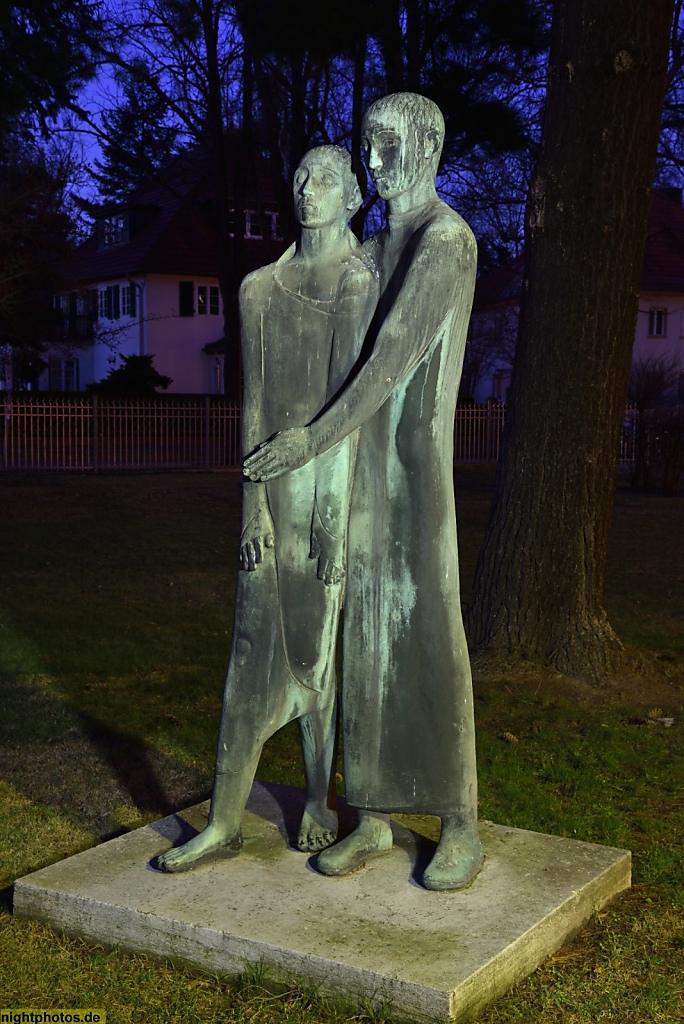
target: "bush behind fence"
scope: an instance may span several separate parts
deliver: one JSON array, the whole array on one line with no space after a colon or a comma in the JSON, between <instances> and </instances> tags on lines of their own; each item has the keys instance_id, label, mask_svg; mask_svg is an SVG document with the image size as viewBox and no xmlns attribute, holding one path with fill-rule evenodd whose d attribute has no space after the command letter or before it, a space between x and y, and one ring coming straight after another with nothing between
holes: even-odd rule
<instances>
[{"instance_id":1,"label":"bush behind fence","mask_svg":"<svg viewBox=\"0 0 684 1024\"><path fill-rule=\"evenodd\" d=\"M0 410L0 470L83 471L138 471L208 469L237 469L240 465L240 406L219 396L105 397L93 394L57 395L5 395ZM489 403L457 407L455 430L455 461L495 461L498 457L506 406ZM634 460L633 413L627 413L619 457L623 464Z\"/></svg>"}]
</instances>

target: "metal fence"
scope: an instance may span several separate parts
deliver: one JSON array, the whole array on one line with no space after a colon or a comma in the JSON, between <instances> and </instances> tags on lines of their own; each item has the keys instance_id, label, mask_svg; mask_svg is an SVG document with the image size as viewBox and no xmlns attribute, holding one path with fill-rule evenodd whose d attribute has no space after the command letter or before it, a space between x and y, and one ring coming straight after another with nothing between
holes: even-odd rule
<instances>
[{"instance_id":1,"label":"metal fence","mask_svg":"<svg viewBox=\"0 0 684 1024\"><path fill-rule=\"evenodd\" d=\"M495 402L489 402L483 405L466 405L457 407L454 436L454 462L493 461L498 460L500 441L507 407Z\"/></svg>"},{"instance_id":2,"label":"metal fence","mask_svg":"<svg viewBox=\"0 0 684 1024\"><path fill-rule=\"evenodd\" d=\"M240 406L219 396L157 396L146 398L106 398L95 394L55 395L5 395L0 430L0 470L144 471L198 469L234 469L240 466ZM492 401L484 405L459 406L456 413L454 459L459 462L497 461L506 408ZM635 410L627 409L619 456L620 464L631 464L635 458Z\"/></svg>"},{"instance_id":3,"label":"metal fence","mask_svg":"<svg viewBox=\"0 0 684 1024\"><path fill-rule=\"evenodd\" d=\"M220 397L203 396L132 398L107 398L96 395L6 395L0 428L1 450L0 468L7 470L146 470L235 468L240 465L240 411L238 406Z\"/></svg>"}]
</instances>

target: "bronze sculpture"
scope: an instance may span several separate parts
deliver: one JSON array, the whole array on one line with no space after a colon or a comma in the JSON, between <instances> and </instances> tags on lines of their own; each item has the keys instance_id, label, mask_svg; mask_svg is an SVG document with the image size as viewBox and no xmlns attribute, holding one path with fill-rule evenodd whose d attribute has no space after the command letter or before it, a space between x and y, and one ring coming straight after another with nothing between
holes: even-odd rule
<instances>
[{"instance_id":1,"label":"bronze sculpture","mask_svg":"<svg viewBox=\"0 0 684 1024\"><path fill-rule=\"evenodd\" d=\"M335 841L337 816L328 803L335 730L335 646L344 579L346 536L356 439L352 432L308 464L267 484L245 480L243 495L243 528L232 647L225 691L208 828L185 844L159 857L159 867L168 872L185 871L208 859L235 855L241 847L240 821L265 740L289 721L299 718L307 784L307 802L298 837L299 849L314 852ZM377 301L378 286L376 270L347 226L362 199L347 151L327 145L307 152L294 175L294 206L302 229L300 239L276 263L249 274L240 289L241 336L244 374L243 451L250 452L266 438L291 424L304 426L336 396L355 363Z\"/></svg>"},{"instance_id":2,"label":"bronze sculpture","mask_svg":"<svg viewBox=\"0 0 684 1024\"><path fill-rule=\"evenodd\" d=\"M343 681L343 725L347 800L361 810L356 831L319 856L318 867L324 874L344 875L392 848L388 811L438 814L443 821L440 842L422 881L428 889L449 890L467 886L482 865L482 852L477 831L477 792L471 676L460 606L452 466L454 413L475 279L476 245L469 227L436 195L435 178L444 135L444 121L436 105L420 95L400 92L375 102L364 116L363 135L367 164L380 196L388 202L388 225L364 245L380 272L380 300L369 342L370 356L333 404L307 426L283 431L245 462L245 471L253 480L268 480L298 467L360 427L360 438L350 517Z\"/></svg>"}]
</instances>

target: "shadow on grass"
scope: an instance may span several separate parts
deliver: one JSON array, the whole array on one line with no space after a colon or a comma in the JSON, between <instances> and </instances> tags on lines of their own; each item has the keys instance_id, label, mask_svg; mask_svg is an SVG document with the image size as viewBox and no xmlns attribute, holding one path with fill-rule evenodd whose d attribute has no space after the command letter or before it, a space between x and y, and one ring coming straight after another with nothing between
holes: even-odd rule
<instances>
[{"instance_id":1,"label":"shadow on grass","mask_svg":"<svg viewBox=\"0 0 684 1024\"><path fill-rule=\"evenodd\" d=\"M3 750L0 778L35 803L52 809L102 841L138 825L141 817L164 816L179 808L206 798L210 782L205 773L191 768L145 744L142 740L71 706L39 681L23 680L0 674L0 744Z\"/></svg>"},{"instance_id":2,"label":"shadow on grass","mask_svg":"<svg viewBox=\"0 0 684 1024\"><path fill-rule=\"evenodd\" d=\"M111 727L79 710L78 715L85 736L110 767L119 785L141 812L153 812L165 816L176 810L178 806L171 799L157 776L158 766L153 765L149 748L139 739Z\"/></svg>"}]
</instances>

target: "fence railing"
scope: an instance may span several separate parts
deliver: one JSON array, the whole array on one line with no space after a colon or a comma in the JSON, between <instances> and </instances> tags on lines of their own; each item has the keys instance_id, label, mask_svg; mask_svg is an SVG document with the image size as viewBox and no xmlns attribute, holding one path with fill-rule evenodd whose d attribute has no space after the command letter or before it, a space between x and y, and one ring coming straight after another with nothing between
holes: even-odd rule
<instances>
[{"instance_id":1,"label":"fence railing","mask_svg":"<svg viewBox=\"0 0 684 1024\"><path fill-rule=\"evenodd\" d=\"M107 398L97 395L80 394L71 396L39 395L6 395L0 426L0 468L8 470L138 470L235 468L240 465L240 411L238 406L220 397L202 396L131 398Z\"/></svg>"},{"instance_id":2,"label":"fence railing","mask_svg":"<svg viewBox=\"0 0 684 1024\"><path fill-rule=\"evenodd\" d=\"M141 398L113 398L92 394L58 395L5 395L0 406L0 470L67 470L90 471L106 470L237 469L240 463L240 406L219 396L157 396ZM506 407L492 402L482 405L459 406L456 413L454 459L459 462L497 461ZM632 464L636 455L635 410L627 409L618 461Z\"/></svg>"},{"instance_id":3,"label":"fence railing","mask_svg":"<svg viewBox=\"0 0 684 1024\"><path fill-rule=\"evenodd\" d=\"M486 461L494 461L498 459L501 435L503 428L506 410L506 406L493 402L480 405L465 405L457 407L454 436L454 461L459 462Z\"/></svg>"},{"instance_id":4,"label":"fence railing","mask_svg":"<svg viewBox=\"0 0 684 1024\"><path fill-rule=\"evenodd\" d=\"M457 406L454 439L454 460L458 462L479 461L494 461L498 459L501 439L507 406L493 402L480 405ZM634 406L628 406L625 411L618 455L618 465L633 464L637 456L637 443L639 412Z\"/></svg>"}]
</instances>

